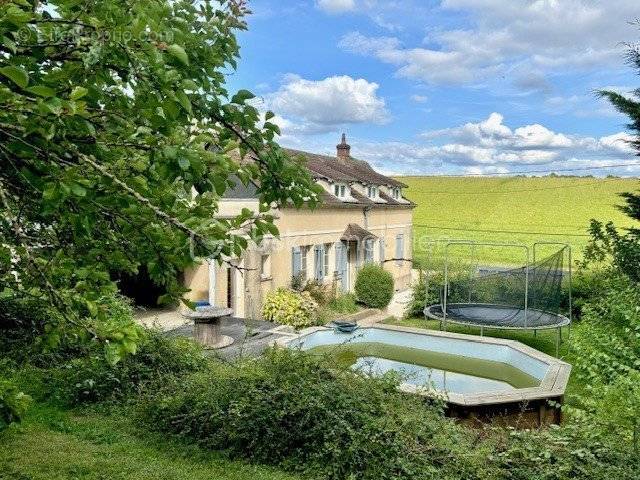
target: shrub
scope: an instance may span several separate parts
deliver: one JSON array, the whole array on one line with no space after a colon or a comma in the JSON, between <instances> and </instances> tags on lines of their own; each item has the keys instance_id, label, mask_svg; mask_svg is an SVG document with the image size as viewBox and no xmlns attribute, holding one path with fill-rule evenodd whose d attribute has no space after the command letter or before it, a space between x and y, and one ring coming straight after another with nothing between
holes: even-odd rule
<instances>
[{"instance_id":1,"label":"shrub","mask_svg":"<svg viewBox=\"0 0 640 480\"><path fill-rule=\"evenodd\" d=\"M291 289L294 291L298 292L302 292L304 288L305 284L305 279L302 273L300 273L291 277Z\"/></svg>"},{"instance_id":2,"label":"shrub","mask_svg":"<svg viewBox=\"0 0 640 480\"><path fill-rule=\"evenodd\" d=\"M206 363L200 346L189 340L178 338L170 338L155 330L149 330L144 332L136 353L125 357L114 365L106 361L103 355L95 354L74 359L52 372L52 386L58 397L71 404L119 400L136 394L145 387L169 376L186 374L203 369Z\"/></svg>"},{"instance_id":3,"label":"shrub","mask_svg":"<svg viewBox=\"0 0 640 480\"><path fill-rule=\"evenodd\" d=\"M594 422L592 418L570 420L562 426L553 426L549 429L527 430L495 431L497 436L506 436L491 457L505 474L504 478L515 480L559 480L582 479L597 480L626 479L637 478L637 469L640 465L629 446L600 425Z\"/></svg>"},{"instance_id":4,"label":"shrub","mask_svg":"<svg viewBox=\"0 0 640 480\"><path fill-rule=\"evenodd\" d=\"M0 430L7 428L10 424L19 422L27 410L32 401L30 396L20 391L16 385L9 381L4 379L0 379Z\"/></svg>"},{"instance_id":5,"label":"shrub","mask_svg":"<svg viewBox=\"0 0 640 480\"><path fill-rule=\"evenodd\" d=\"M354 313L358 311L358 307L356 303L356 298L354 294L349 293L345 293L337 296L329 303L329 306L332 311L343 314Z\"/></svg>"},{"instance_id":6,"label":"shrub","mask_svg":"<svg viewBox=\"0 0 640 480\"><path fill-rule=\"evenodd\" d=\"M262 314L265 319L281 324L291 326L297 329L304 328L315 324L315 319L314 314L318 307L317 303L313 300L308 292L296 292L282 288L279 288L270 292L266 295L262 310Z\"/></svg>"},{"instance_id":7,"label":"shrub","mask_svg":"<svg viewBox=\"0 0 640 480\"><path fill-rule=\"evenodd\" d=\"M384 269L380 266L372 263L370 263L363 266L358 273L355 284L355 291L357 299L368 307L375 308L385 308L391 301L394 291L394 283L392 274Z\"/></svg>"},{"instance_id":8,"label":"shrub","mask_svg":"<svg viewBox=\"0 0 640 480\"><path fill-rule=\"evenodd\" d=\"M332 298L332 292L331 287L319 281L315 280L310 280L312 281L307 281L303 289L303 292L308 292L311 297L318 305L323 306L329 304Z\"/></svg>"},{"instance_id":9,"label":"shrub","mask_svg":"<svg viewBox=\"0 0 640 480\"><path fill-rule=\"evenodd\" d=\"M438 407L428 405L419 397L399 393L394 382L387 378L371 379L359 376L348 370L341 371L334 365L300 351L281 349L268 352L263 358L231 364L220 364L211 370L174 383L155 395L147 398L141 409L142 418L152 427L197 441L203 446L255 462L276 465L325 479L462 479L492 478L491 467L486 465L487 444L477 443L478 436L443 417Z\"/></svg>"},{"instance_id":10,"label":"shrub","mask_svg":"<svg viewBox=\"0 0 640 480\"><path fill-rule=\"evenodd\" d=\"M638 360L640 356L640 287L623 275L609 278L604 283L602 293L583 306L581 329L572 338L574 361L577 373L589 382L608 384L616 380L619 375L626 375L633 370L640 370Z\"/></svg>"}]
</instances>

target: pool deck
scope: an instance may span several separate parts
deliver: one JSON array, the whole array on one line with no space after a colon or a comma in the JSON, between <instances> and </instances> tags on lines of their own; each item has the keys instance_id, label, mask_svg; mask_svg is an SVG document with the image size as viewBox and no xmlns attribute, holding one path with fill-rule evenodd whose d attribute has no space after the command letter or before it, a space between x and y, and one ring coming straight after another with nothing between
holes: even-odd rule
<instances>
[{"instance_id":1,"label":"pool deck","mask_svg":"<svg viewBox=\"0 0 640 480\"><path fill-rule=\"evenodd\" d=\"M465 394L448 392L435 392L431 389L406 383L402 383L399 387L400 390L409 393L430 396L441 393L447 402L458 406L469 407L488 405L510 404L543 400L561 399L564 395L571 370L571 365L563 361L543 353L517 341L497 338L437 331L401 326L381 324L362 328L374 328L391 331L405 332L415 334L434 337L454 339L481 344L489 344L509 347L544 363L549 366L538 387L533 387L518 389L514 391L469 393ZM315 332L330 329L327 327L312 327L300 331L298 335L278 338L274 343L287 348L290 342Z\"/></svg>"}]
</instances>

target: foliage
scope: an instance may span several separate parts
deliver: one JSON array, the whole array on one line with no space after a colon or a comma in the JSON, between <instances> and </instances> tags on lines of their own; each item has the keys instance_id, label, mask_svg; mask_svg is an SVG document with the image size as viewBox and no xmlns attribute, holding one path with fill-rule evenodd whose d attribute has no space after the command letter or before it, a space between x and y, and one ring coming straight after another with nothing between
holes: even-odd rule
<instances>
[{"instance_id":1,"label":"foliage","mask_svg":"<svg viewBox=\"0 0 640 480\"><path fill-rule=\"evenodd\" d=\"M601 294L594 298L583 307L582 326L579 334L572 337L572 351L576 370L574 374L583 376L588 382L608 384L616 380L617 376L626 375L633 371L640 371L640 287L625 276L614 276L606 280Z\"/></svg>"},{"instance_id":2,"label":"foliage","mask_svg":"<svg viewBox=\"0 0 640 480\"><path fill-rule=\"evenodd\" d=\"M219 365L211 370L176 382L147 400L141 413L149 426L194 440L209 449L226 451L231 457L244 458L257 463L276 465L320 478L341 480L347 478L370 479L479 479L491 478L491 466L486 465L486 444L478 443L477 435L444 418L438 408L426 405L419 397L404 395L396 391L396 383L389 378L375 379L360 377L347 370L337 371L336 366L302 352L280 349L268 353L264 358L232 365Z\"/></svg>"},{"instance_id":3,"label":"foliage","mask_svg":"<svg viewBox=\"0 0 640 480\"><path fill-rule=\"evenodd\" d=\"M21 391L18 387L8 380L0 378L0 430L4 429L13 423L19 422L26 412L30 405L32 400L30 396Z\"/></svg>"},{"instance_id":4,"label":"foliage","mask_svg":"<svg viewBox=\"0 0 640 480\"><path fill-rule=\"evenodd\" d=\"M356 298L354 294L350 293L344 293L337 296L331 300L329 304L329 308L334 312L343 314L354 313L358 311L358 307L356 303Z\"/></svg>"},{"instance_id":5,"label":"foliage","mask_svg":"<svg viewBox=\"0 0 640 480\"><path fill-rule=\"evenodd\" d=\"M236 68L239 49L234 33L247 27L244 18L248 11L244 1L229 0L121 2L111 0L100 2L7 0L0 10L0 185L0 286L16 295L35 297L57 309L66 325L81 326L92 332L88 337L107 343L129 343L123 350L131 350L136 336L93 328L91 320L104 321L109 315L100 299L111 296L117 287L113 279L119 272L134 274L144 266L153 280L168 292L159 300L172 301L185 293L177 275L200 257L225 258L241 255L249 239L259 241L266 234L278 234L268 207L275 205L315 206L318 188L298 160L290 158L274 142L279 131L270 112L263 116L250 102L253 95L244 89L232 95L225 86L227 72ZM245 210L232 219L216 219L219 198L236 182L258 184L260 212Z\"/></svg>"},{"instance_id":6,"label":"foliage","mask_svg":"<svg viewBox=\"0 0 640 480\"><path fill-rule=\"evenodd\" d=\"M291 289L297 292L302 292L305 286L305 278L303 274L304 273L299 273L296 275L292 276L291 281Z\"/></svg>"},{"instance_id":7,"label":"foliage","mask_svg":"<svg viewBox=\"0 0 640 480\"><path fill-rule=\"evenodd\" d=\"M38 366L48 366L91 354L100 354L109 362L113 364L130 353L135 353L140 335L140 329L133 320L131 306L128 300L117 295L113 295L106 297L101 297L99 301L108 317L104 320L93 319L82 325L68 325L63 322L62 317L58 311L40 300L22 298L14 296L7 296L0 299L0 328L1 336L0 345L6 354L19 362L28 362ZM98 338L105 340L99 343Z\"/></svg>"},{"instance_id":8,"label":"foliage","mask_svg":"<svg viewBox=\"0 0 640 480\"><path fill-rule=\"evenodd\" d=\"M306 282L302 291L308 292L312 299L320 306L325 306L331 302L332 296L332 290L330 285L327 285L320 281L316 280L311 280Z\"/></svg>"},{"instance_id":9,"label":"foliage","mask_svg":"<svg viewBox=\"0 0 640 480\"><path fill-rule=\"evenodd\" d=\"M265 319L281 324L291 326L297 329L304 328L315 324L314 314L318 307L316 303L308 292L297 292L283 288L278 289L268 292L265 298L262 309L262 314Z\"/></svg>"},{"instance_id":10,"label":"foliage","mask_svg":"<svg viewBox=\"0 0 640 480\"><path fill-rule=\"evenodd\" d=\"M579 268L573 272L571 286L572 294L573 320L579 320L582 316L582 311L585 305L601 294L606 289L612 275L615 275L614 271L608 266L597 267L593 265L588 268ZM563 307L568 310L568 297L567 282L563 286Z\"/></svg>"},{"instance_id":11,"label":"foliage","mask_svg":"<svg viewBox=\"0 0 640 480\"><path fill-rule=\"evenodd\" d=\"M543 240L565 242L572 246L574 259L582 259L582 250L589 240L584 234L590 219L594 218L602 222L612 221L620 228L631 227L635 222L614 206L619 200L618 193L638 188L638 180L629 178L605 179L577 177L510 177L506 178L488 177L484 178L470 177L448 178L435 177L403 177L402 181L410 186L402 192L417 205L413 211L414 257L424 268L429 268L433 262L430 256L433 246L431 240L461 239L491 242L531 244ZM505 248L495 249L482 247L477 250L477 259L480 266L499 265L521 265L525 262L523 250ZM450 249L452 254L472 263L471 248ZM441 262L436 270L442 270Z\"/></svg>"},{"instance_id":12,"label":"foliage","mask_svg":"<svg viewBox=\"0 0 640 480\"><path fill-rule=\"evenodd\" d=\"M589 419L573 420L560 427L554 425L548 429L532 430L515 430L507 431L502 445L498 445L491 457L505 473L505 478L516 480L553 480L568 479L609 480L615 478L635 478L639 464L632 454L631 450L606 429Z\"/></svg>"},{"instance_id":13,"label":"foliage","mask_svg":"<svg viewBox=\"0 0 640 480\"><path fill-rule=\"evenodd\" d=\"M598 221L592 219L589 230L591 235L591 239L585 249L583 266L587 267L594 264L610 264L621 272L627 275L636 282L640 282L640 229L635 228L629 229L627 233L623 235L617 230L612 222L609 222L605 225Z\"/></svg>"},{"instance_id":14,"label":"foliage","mask_svg":"<svg viewBox=\"0 0 640 480\"><path fill-rule=\"evenodd\" d=\"M51 386L56 396L69 403L74 404L93 402L121 400L131 397L143 388L172 376L184 374L202 370L206 364L201 348L190 340L169 338L153 329L144 332L135 354L127 356L117 363L107 363L99 353L72 359L51 372L52 379Z\"/></svg>"},{"instance_id":15,"label":"foliage","mask_svg":"<svg viewBox=\"0 0 640 480\"><path fill-rule=\"evenodd\" d=\"M624 204L618 207L621 212L634 221L632 227L627 229L627 234L619 234L612 221L603 226L600 222L592 221L590 232L592 237L590 245L592 256L598 257L611 256L616 267L636 281L640 281L640 229L638 223L640 219L640 193L625 192L620 195L624 200ZM628 116L630 121L627 126L632 135L629 145L640 155L640 101L635 97L608 90L599 91L601 96L609 100L619 112ZM640 73L640 47L631 44L627 52L627 60L630 66ZM633 93L640 94L640 88Z\"/></svg>"},{"instance_id":16,"label":"foliage","mask_svg":"<svg viewBox=\"0 0 640 480\"><path fill-rule=\"evenodd\" d=\"M368 307L375 308L385 308L390 302L393 296L394 290L394 283L392 274L379 265L371 263L366 264L358 271L354 288L357 299Z\"/></svg>"},{"instance_id":17,"label":"foliage","mask_svg":"<svg viewBox=\"0 0 640 480\"><path fill-rule=\"evenodd\" d=\"M412 283L411 288L411 298L405 310L405 317L422 317L425 306L441 303L444 289L444 275L441 270L437 272L420 270L418 280ZM450 292L468 295L469 283L469 273L465 267L458 267L449 271L449 288Z\"/></svg>"}]
</instances>

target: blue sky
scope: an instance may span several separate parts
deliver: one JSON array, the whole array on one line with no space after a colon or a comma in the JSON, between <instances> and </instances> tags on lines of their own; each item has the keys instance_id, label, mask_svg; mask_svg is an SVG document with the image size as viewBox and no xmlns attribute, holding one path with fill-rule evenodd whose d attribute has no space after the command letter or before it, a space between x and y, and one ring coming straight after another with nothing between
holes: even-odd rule
<instances>
[{"instance_id":1,"label":"blue sky","mask_svg":"<svg viewBox=\"0 0 640 480\"><path fill-rule=\"evenodd\" d=\"M630 94L637 84L635 72L624 64L624 42L633 42L640 38L638 26L627 23L640 15L638 0L389 0L254 0L249 3L254 13L248 20L250 30L239 35L242 58L237 72L229 77L231 88L247 88L257 94L260 108L273 110L282 130L281 145L332 155L340 133L345 130L354 156L367 160L384 172L406 174L487 173L561 169L638 162L624 141L625 119L592 92L603 86ZM640 166L588 171L595 174L640 175Z\"/></svg>"}]
</instances>

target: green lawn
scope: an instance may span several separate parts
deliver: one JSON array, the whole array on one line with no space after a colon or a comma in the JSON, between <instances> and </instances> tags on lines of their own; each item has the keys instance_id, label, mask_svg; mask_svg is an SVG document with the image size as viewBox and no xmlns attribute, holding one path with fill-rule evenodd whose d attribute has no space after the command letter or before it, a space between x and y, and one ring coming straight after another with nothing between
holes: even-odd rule
<instances>
[{"instance_id":1,"label":"green lawn","mask_svg":"<svg viewBox=\"0 0 640 480\"><path fill-rule=\"evenodd\" d=\"M399 179L410 187L405 190L406 196L417 204L414 214L414 255L417 260L424 260L432 239L464 239L468 240L530 244L542 240L569 243L573 248L574 258L580 258L582 249L588 240L587 229L591 218L606 221L613 220L619 227L630 226L630 219L614 207L622 202L617 193L640 189L640 179L557 177L531 178L514 177L506 178L491 178L402 177ZM518 264L523 262L522 252L518 250L496 250L487 248L479 252L481 262L493 264ZM452 252L462 256L468 256L469 250L455 248Z\"/></svg>"},{"instance_id":2,"label":"green lawn","mask_svg":"<svg viewBox=\"0 0 640 480\"><path fill-rule=\"evenodd\" d=\"M0 480L60 480L64 479L101 480L175 480L179 479L200 480L292 480L299 478L273 469L225 459L218 454L155 434L145 433L143 429L136 429L130 422L131 415L127 412L97 413L93 411L75 412L62 411L55 408L39 405L33 407L22 424L0 433Z\"/></svg>"}]
</instances>

